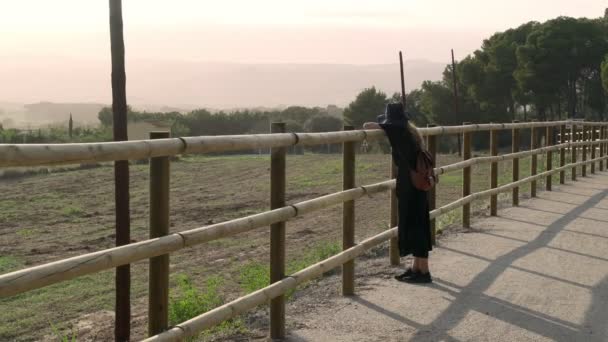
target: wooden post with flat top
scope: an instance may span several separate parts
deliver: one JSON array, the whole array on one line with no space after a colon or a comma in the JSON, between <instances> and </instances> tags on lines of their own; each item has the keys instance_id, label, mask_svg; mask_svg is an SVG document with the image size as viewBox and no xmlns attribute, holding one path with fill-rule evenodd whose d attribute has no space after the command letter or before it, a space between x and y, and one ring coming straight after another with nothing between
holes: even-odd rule
<instances>
[{"instance_id":1,"label":"wooden post with flat top","mask_svg":"<svg viewBox=\"0 0 608 342\"><path fill-rule=\"evenodd\" d=\"M606 151L605 150L605 143L601 142L599 144L599 158L604 157ZM600 130L599 137L600 140L605 140L606 138L606 127L604 126L600 126ZM599 166L599 170L600 172L604 170L604 161L600 159Z\"/></svg>"},{"instance_id":2,"label":"wooden post with flat top","mask_svg":"<svg viewBox=\"0 0 608 342\"><path fill-rule=\"evenodd\" d=\"M392 188L389 195L390 197L390 215L389 228L397 227L398 223L398 210L397 203L396 190ZM389 254L390 264L393 266L398 266L400 263L400 255L398 243L398 237L390 238L389 249ZM397 168L391 156L390 163L390 179L396 179L397 175Z\"/></svg>"},{"instance_id":3,"label":"wooden post with flat top","mask_svg":"<svg viewBox=\"0 0 608 342\"><path fill-rule=\"evenodd\" d=\"M150 158L150 170L149 193L150 198L149 235L150 239L158 238L169 234L170 165L169 156ZM149 336L153 336L165 331L168 327L169 281L169 253L155 257L149 259L149 277L148 322L148 332ZM150 132L150 139L161 139L170 138L170 132Z\"/></svg>"},{"instance_id":4,"label":"wooden post with flat top","mask_svg":"<svg viewBox=\"0 0 608 342\"><path fill-rule=\"evenodd\" d=\"M355 206L354 200L343 202L342 228L343 226L343 251L355 245ZM351 189L355 187L355 142L350 141L343 143L343 190ZM342 295L347 296L354 295L354 289L355 269L354 259L343 264L342 269ZM344 131L353 130L354 126L344 126Z\"/></svg>"},{"instance_id":5,"label":"wooden post with flat top","mask_svg":"<svg viewBox=\"0 0 608 342\"><path fill-rule=\"evenodd\" d=\"M285 207L286 171L286 147L271 148L270 193L270 210ZM285 275L285 222L280 222L271 225L270 272L270 282L274 283L283 279ZM270 323L271 339L285 339L285 297L282 295L275 298L270 301ZM271 123L271 133L285 133L285 123L277 123Z\"/></svg>"},{"instance_id":6,"label":"wooden post with flat top","mask_svg":"<svg viewBox=\"0 0 608 342\"><path fill-rule=\"evenodd\" d=\"M572 122L571 127L570 141L573 143L577 141L577 135L576 137L577 131L576 126L574 122ZM571 164L575 164L577 160L577 149L575 146L571 146ZM571 177L572 181L576 181L576 172L577 174L576 166L573 166L571 170Z\"/></svg>"},{"instance_id":7,"label":"wooden post with flat top","mask_svg":"<svg viewBox=\"0 0 608 342\"><path fill-rule=\"evenodd\" d=\"M537 148L538 139L537 135L537 131L536 127L532 127L531 130L531 140L530 149L533 150ZM535 154L531 156L531 165L530 163L531 171L530 173L532 177L533 176L537 174L537 155ZM531 189L531 197L536 197L537 183L535 179L534 181L532 181L530 185Z\"/></svg>"},{"instance_id":8,"label":"wooden post with flat top","mask_svg":"<svg viewBox=\"0 0 608 342\"><path fill-rule=\"evenodd\" d=\"M553 138L554 126L546 126L545 145L547 147L553 145ZM546 171L552 170L553 158L553 151L547 151L546 158ZM545 184L547 192L552 190L552 179L553 175L547 175Z\"/></svg>"},{"instance_id":9,"label":"wooden post with flat top","mask_svg":"<svg viewBox=\"0 0 608 342\"><path fill-rule=\"evenodd\" d=\"M520 132L518 128L512 128L512 153L515 153L519 152L520 146ZM519 180L519 158L514 158L512 161L512 181L515 182ZM519 187L514 187L512 190L512 206L519 206ZM520 123L516 120L513 120L513 123Z\"/></svg>"},{"instance_id":10,"label":"wooden post with flat top","mask_svg":"<svg viewBox=\"0 0 608 342\"><path fill-rule=\"evenodd\" d=\"M463 168L463 180L462 197L470 196L471 190L471 166ZM463 132L463 160L467 160L471 158L471 132ZM470 202L462 206L462 221L463 227L468 228L470 227L470 217L471 207ZM469 121L462 124L465 125L470 125Z\"/></svg>"},{"instance_id":11,"label":"wooden post with flat top","mask_svg":"<svg viewBox=\"0 0 608 342\"><path fill-rule=\"evenodd\" d=\"M589 126L583 124L582 129L582 134L581 141L586 144L589 140ZM587 154L588 149L586 145L582 145L582 162L587 161ZM582 177L586 177L587 175L587 165L583 163L582 167L582 171L581 173Z\"/></svg>"},{"instance_id":12,"label":"wooden post with flat top","mask_svg":"<svg viewBox=\"0 0 608 342\"><path fill-rule=\"evenodd\" d=\"M427 135L427 148L436 164L437 148L437 135ZM436 206L436 188L435 186L428 191L428 197L429 211L435 210ZM436 243L436 219L432 218L430 222L431 236L431 240L433 245L437 244ZM428 127L435 127L435 124L429 124Z\"/></svg>"},{"instance_id":13,"label":"wooden post with flat top","mask_svg":"<svg viewBox=\"0 0 608 342\"><path fill-rule=\"evenodd\" d=\"M595 143L597 135L597 126L591 126L591 132L589 140L591 141L590 150L591 148L591 156L590 157L593 161L596 157L596 147ZM596 168L595 166L596 162L593 162L590 167L590 170L591 174L595 174L595 170Z\"/></svg>"},{"instance_id":14,"label":"wooden post with flat top","mask_svg":"<svg viewBox=\"0 0 608 342\"><path fill-rule=\"evenodd\" d=\"M566 126L562 124L560 127L560 144L563 144L569 140L566 137ZM566 149L567 148L564 147L560 148L560 158L559 162L560 166L561 167L565 166L566 157ZM559 172L560 178L560 184L565 184L565 171L563 170Z\"/></svg>"},{"instance_id":15,"label":"wooden post with flat top","mask_svg":"<svg viewBox=\"0 0 608 342\"><path fill-rule=\"evenodd\" d=\"M490 130L490 148L491 156L498 156L497 140L498 130ZM490 188L495 189L498 185L498 162L491 162L491 169ZM490 202L490 216L497 216L497 195L491 195Z\"/></svg>"}]
</instances>

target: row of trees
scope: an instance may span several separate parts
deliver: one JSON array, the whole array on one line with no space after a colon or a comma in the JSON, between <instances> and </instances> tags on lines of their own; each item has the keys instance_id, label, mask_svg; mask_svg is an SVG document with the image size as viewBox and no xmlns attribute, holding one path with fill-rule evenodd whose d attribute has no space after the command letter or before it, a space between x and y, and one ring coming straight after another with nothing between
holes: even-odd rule
<instances>
[{"instance_id":1,"label":"row of trees","mask_svg":"<svg viewBox=\"0 0 608 342\"><path fill-rule=\"evenodd\" d=\"M554 120L568 118L579 118L604 120L608 99L608 18L595 19L560 17L543 23L530 22L513 29L494 34L483 42L482 47L456 64L456 88L458 92L459 112L455 115L453 76L452 65L446 66L442 80L437 82L425 81L421 88L421 108L431 121L441 124L458 124L464 121L479 122L504 122L516 119Z\"/></svg>"},{"instance_id":2,"label":"row of trees","mask_svg":"<svg viewBox=\"0 0 608 342\"><path fill-rule=\"evenodd\" d=\"M285 122L289 132L320 132L341 130L343 125L340 112L336 114L337 108L332 106L325 108L316 107L312 108L293 106L283 110L263 111L245 110L241 111L212 113L205 109L198 109L185 114L177 112L159 113L140 112L129 109L127 114L128 120L132 122L143 121L151 121L170 122L172 126L172 135L177 136L220 135L268 133L270 128L270 122L277 121ZM112 112L110 108L103 108L99 114L99 119L103 126L108 127L112 126Z\"/></svg>"},{"instance_id":3,"label":"row of trees","mask_svg":"<svg viewBox=\"0 0 608 342\"><path fill-rule=\"evenodd\" d=\"M497 33L483 41L481 48L453 65L446 65L441 81L425 81L420 88L407 93L406 109L417 126L432 123L442 125L453 125L465 122L507 122L515 119L526 120L551 120L569 118L583 118L593 120L604 120L608 101L608 17L595 19L560 17L543 23L530 22L513 29ZM335 106L324 108L289 107L283 110L265 111L250 110L213 113L203 108L186 113L151 113L128 110L128 120L133 121L143 120L171 122L173 136L267 133L271 121L286 121L288 131L322 132L340 130L345 122L360 128L365 121L374 121L384 110L386 103L401 100L399 94L388 95L372 87L361 91L343 112ZM105 108L98 114L103 127L112 126L112 113L110 108Z\"/></svg>"}]
</instances>

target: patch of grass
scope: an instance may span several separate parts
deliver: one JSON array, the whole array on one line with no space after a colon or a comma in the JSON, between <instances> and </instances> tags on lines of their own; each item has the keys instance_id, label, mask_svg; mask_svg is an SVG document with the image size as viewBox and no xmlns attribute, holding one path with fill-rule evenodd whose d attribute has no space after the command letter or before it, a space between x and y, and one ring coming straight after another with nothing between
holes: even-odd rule
<instances>
[{"instance_id":1,"label":"patch of grass","mask_svg":"<svg viewBox=\"0 0 608 342\"><path fill-rule=\"evenodd\" d=\"M78 332L71 327L70 328L70 332L68 333L63 333L61 330L51 323L49 323L51 327L53 334L57 337L58 341L65 342L76 342L77 340L77 336Z\"/></svg>"},{"instance_id":2,"label":"patch of grass","mask_svg":"<svg viewBox=\"0 0 608 342\"><path fill-rule=\"evenodd\" d=\"M220 294L219 289L225 281L218 276L209 277L206 281L204 291L197 289L188 276L181 274L177 276L178 294L171 297L169 307L169 318L170 324L174 325L185 321L211 310L224 304L224 300ZM244 332L245 328L243 322L239 319L232 319L221 323L213 328L202 333L202 337L218 333L231 333Z\"/></svg>"},{"instance_id":3,"label":"patch of grass","mask_svg":"<svg viewBox=\"0 0 608 342\"><path fill-rule=\"evenodd\" d=\"M242 288L246 293L250 293L269 285L270 277L270 270L268 265L257 262L250 262L242 267L240 275L240 283Z\"/></svg>"},{"instance_id":4,"label":"patch of grass","mask_svg":"<svg viewBox=\"0 0 608 342\"><path fill-rule=\"evenodd\" d=\"M442 215L436 218L436 227L437 231L441 231L442 230L446 227L460 222L462 221L462 210L461 208L457 208Z\"/></svg>"},{"instance_id":5,"label":"patch of grass","mask_svg":"<svg viewBox=\"0 0 608 342\"><path fill-rule=\"evenodd\" d=\"M336 242L322 242L312 248L302 256L288 263L287 268L287 273L290 274L297 272L311 265L321 261L330 257L342 251L342 245Z\"/></svg>"},{"instance_id":6,"label":"patch of grass","mask_svg":"<svg viewBox=\"0 0 608 342\"><path fill-rule=\"evenodd\" d=\"M0 299L0 321L0 341L13 341L23 339L25 332L34 332L43 333L49 330L49 322L69 321L78 317L84 312L93 308L97 310L112 310L114 298L113 285L114 274L112 270L80 277L69 281L63 282L3 299ZM39 340L42 336L35 338L29 337L29 340Z\"/></svg>"},{"instance_id":7,"label":"patch of grass","mask_svg":"<svg viewBox=\"0 0 608 342\"><path fill-rule=\"evenodd\" d=\"M76 206L70 205L68 206L67 206L62 209L62 213L67 216L73 217L77 216L81 216L84 212L82 208Z\"/></svg>"},{"instance_id":8,"label":"patch of grass","mask_svg":"<svg viewBox=\"0 0 608 342\"><path fill-rule=\"evenodd\" d=\"M311 249L299 257L287 263L286 268L286 273L291 274L295 273L305 268L330 257L342 251L341 243L333 242L323 242L311 248ZM242 289L247 293L253 292L269 285L270 281L270 269L268 265L257 262L252 262L242 267L240 275L240 281ZM293 294L294 290L290 290L287 294L288 299Z\"/></svg>"},{"instance_id":9,"label":"patch of grass","mask_svg":"<svg viewBox=\"0 0 608 342\"><path fill-rule=\"evenodd\" d=\"M288 179L288 184L294 186L297 188L307 188L319 186L324 186L336 183L336 185L341 178L342 174L342 163L341 159L337 158L328 159L328 157L325 157L320 164L319 161L312 161L313 164L306 165L305 168L309 168L310 172L299 173L296 175L291 175Z\"/></svg>"},{"instance_id":10,"label":"patch of grass","mask_svg":"<svg viewBox=\"0 0 608 342\"><path fill-rule=\"evenodd\" d=\"M443 186L452 186L461 185L462 183L462 172L451 172L453 173L448 173L440 176L439 180L439 184Z\"/></svg>"},{"instance_id":11,"label":"patch of grass","mask_svg":"<svg viewBox=\"0 0 608 342\"><path fill-rule=\"evenodd\" d=\"M17 231L17 235L23 238L27 238L33 236L38 231L35 229L25 228Z\"/></svg>"},{"instance_id":12,"label":"patch of grass","mask_svg":"<svg viewBox=\"0 0 608 342\"><path fill-rule=\"evenodd\" d=\"M22 262L18 259L12 256L0 256L0 274L5 273L7 273L17 269L22 265Z\"/></svg>"}]
</instances>

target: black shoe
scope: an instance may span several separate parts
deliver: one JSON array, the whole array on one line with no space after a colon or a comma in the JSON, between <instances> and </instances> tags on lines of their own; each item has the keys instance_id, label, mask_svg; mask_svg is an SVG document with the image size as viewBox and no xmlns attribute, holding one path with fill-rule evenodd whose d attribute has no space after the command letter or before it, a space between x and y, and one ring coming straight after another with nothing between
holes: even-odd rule
<instances>
[{"instance_id":1,"label":"black shoe","mask_svg":"<svg viewBox=\"0 0 608 342\"><path fill-rule=\"evenodd\" d=\"M415 272L413 276L406 278L405 277L402 281L407 282L405 283L417 284L432 283L432 278L430 272L425 273Z\"/></svg>"},{"instance_id":2,"label":"black shoe","mask_svg":"<svg viewBox=\"0 0 608 342\"><path fill-rule=\"evenodd\" d=\"M414 271L411 267L408 267L405 272L399 275L396 275L394 278L399 281L403 281L407 278L411 277L417 273L418 272Z\"/></svg>"}]
</instances>

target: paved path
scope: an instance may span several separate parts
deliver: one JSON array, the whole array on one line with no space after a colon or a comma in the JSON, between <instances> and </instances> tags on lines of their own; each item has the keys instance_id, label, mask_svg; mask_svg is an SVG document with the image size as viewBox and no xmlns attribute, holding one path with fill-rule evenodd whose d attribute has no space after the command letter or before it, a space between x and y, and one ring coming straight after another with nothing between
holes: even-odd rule
<instances>
[{"instance_id":1,"label":"paved path","mask_svg":"<svg viewBox=\"0 0 608 342\"><path fill-rule=\"evenodd\" d=\"M299 325L290 331L288 340L295 341L602 341L608 341L608 173L604 172L557 188L552 192L540 192L538 198L522 201L520 207L501 210L498 217L484 218L473 222L472 230L450 234L441 240L431 256L434 283L426 286L404 284L391 279L398 269L378 265L378 270L358 276L358 295L351 298L332 297L331 301L298 319Z\"/></svg>"}]
</instances>

